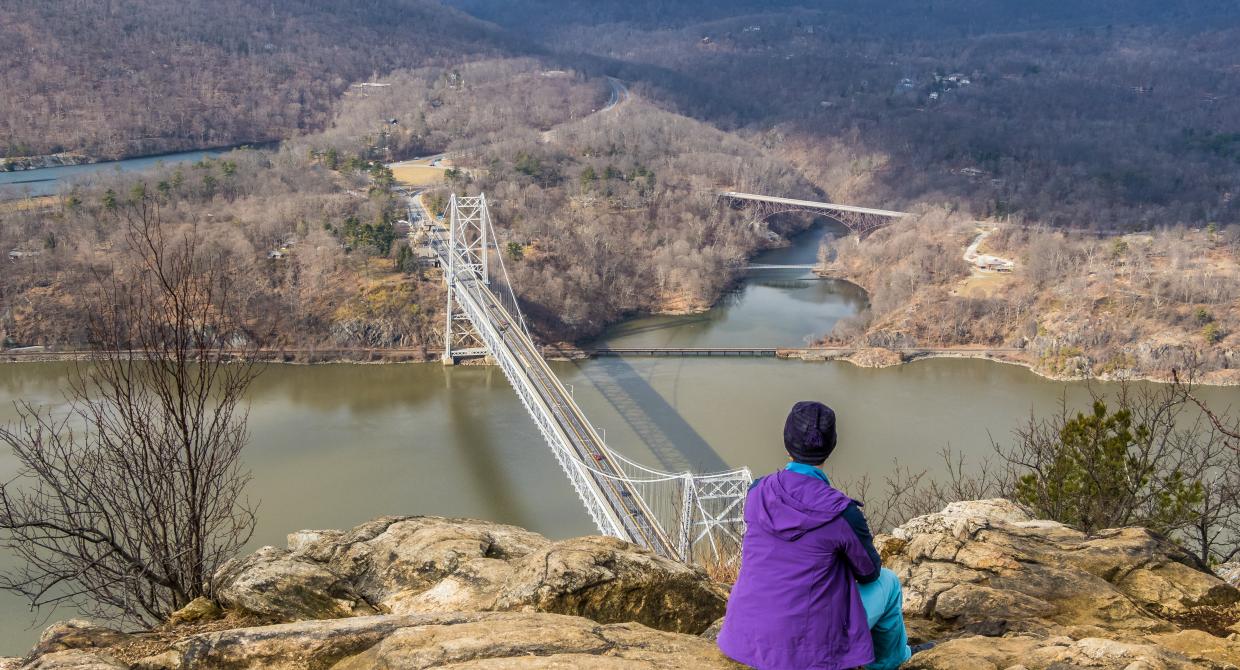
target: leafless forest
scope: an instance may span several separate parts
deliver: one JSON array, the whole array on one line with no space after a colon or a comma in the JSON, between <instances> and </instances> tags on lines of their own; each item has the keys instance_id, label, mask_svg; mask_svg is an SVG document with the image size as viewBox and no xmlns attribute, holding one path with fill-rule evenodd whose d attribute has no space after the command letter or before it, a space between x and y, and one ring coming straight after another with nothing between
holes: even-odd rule
<instances>
[{"instance_id":1,"label":"leafless forest","mask_svg":"<svg viewBox=\"0 0 1240 670\"><path fill-rule=\"evenodd\" d=\"M237 300L254 333L271 346L310 345L416 347L424 344L425 329L418 306L420 291L434 291L417 281L371 281L391 274L395 262L388 258L394 235L393 222L404 213L385 189L373 188L369 173L344 167L334 172L300 155L243 150L185 167L168 168L150 175L108 175L71 191L51 209L0 213L0 239L6 247L29 253L9 261L0 277L0 298L5 306L0 330L10 343L79 346L88 340L80 310L84 295L98 273L122 261L116 252L122 232L107 224L113 212L145 196L159 208L166 227L196 229L209 245L232 259L238 276Z\"/></svg>"},{"instance_id":2,"label":"leafless forest","mask_svg":"<svg viewBox=\"0 0 1240 670\"><path fill-rule=\"evenodd\" d=\"M45 209L0 208L0 246L20 252L0 278L0 332L9 344L79 344L85 335L76 314L78 287L113 258L114 239L100 217L142 189L157 199L170 225L196 226L245 262L254 324L282 346L433 347L440 288L409 256L395 229L404 212L382 163L451 150L457 167L428 199L435 204L450 190L489 193L518 287L544 340L580 340L629 313L701 310L733 284L747 256L809 222L792 216L762 225L714 200L715 190L733 188L915 211L911 225L834 243L829 272L856 280L871 293L871 310L829 335L836 342L885 347L979 345L1022 348L1038 368L1055 375L1167 370L1191 358L1209 369L1233 369L1240 332L1237 226L1240 209L1240 29L1228 3L1127 1L1098 7L1066 2L865 3L847 0L806 7L779 1L593 3L529 0L318 2L279 0L263 7L123 0L98 3L1 1L0 31L13 47L1 65L0 144L10 156L70 150L105 157L278 138L286 140L280 152L237 151L218 160L141 177L110 175L77 186ZM1001 226L984 249L1018 261L1013 275L978 279L960 253L978 233L975 219ZM625 79L634 96L618 110L600 113L610 94L605 74Z\"/></svg>"},{"instance_id":3,"label":"leafless forest","mask_svg":"<svg viewBox=\"0 0 1240 670\"><path fill-rule=\"evenodd\" d=\"M927 209L907 225L892 226L861 242L854 237L835 241L823 251L829 273L851 279L868 288L871 300L868 312L840 323L828 341L884 348L982 346L1020 349L1016 358L1053 377L1086 377L1135 373L1169 379L1171 369L1211 372L1221 381L1236 365L1233 343L1240 318L1240 226L1201 230L1176 227L1119 236L1098 236L1044 227L1001 227L985 239L985 250L1017 261L1016 273L981 273L963 260L960 250L979 235L980 228L941 209Z\"/></svg>"},{"instance_id":4,"label":"leafless forest","mask_svg":"<svg viewBox=\"0 0 1240 670\"><path fill-rule=\"evenodd\" d=\"M428 0L278 0L266 3L138 0L3 0L0 4L0 44L5 44L0 74L0 154L11 157L71 151L98 158L114 158L282 139L326 126L333 102L353 83L398 68L506 48L498 29Z\"/></svg>"},{"instance_id":5,"label":"leafless forest","mask_svg":"<svg viewBox=\"0 0 1240 670\"><path fill-rule=\"evenodd\" d=\"M1220 2L1037 3L968 1L951 3L842 1L809 5L794 2L640 3L456 0L454 4L515 29L523 29L566 57L588 55L596 66L641 82L634 89L683 113L749 135L782 153L795 154L807 175L834 196L902 209L918 202L950 200L975 216L1012 217L1077 227L1148 228L1166 224L1234 221L1240 208L1235 197L1240 160L1240 35L1233 6Z\"/></svg>"}]
</instances>

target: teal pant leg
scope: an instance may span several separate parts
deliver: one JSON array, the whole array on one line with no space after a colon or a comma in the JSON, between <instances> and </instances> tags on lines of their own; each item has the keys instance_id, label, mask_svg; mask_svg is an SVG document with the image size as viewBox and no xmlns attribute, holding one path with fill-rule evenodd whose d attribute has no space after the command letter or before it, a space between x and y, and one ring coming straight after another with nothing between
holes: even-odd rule
<instances>
[{"instance_id":1,"label":"teal pant leg","mask_svg":"<svg viewBox=\"0 0 1240 670\"><path fill-rule=\"evenodd\" d=\"M883 568L877 580L867 584L859 584L860 594L867 616L872 636L876 661L866 666L867 670L894 670L910 658L911 654L907 640L905 626L902 614L902 595L901 586L897 576L890 570Z\"/></svg>"}]
</instances>

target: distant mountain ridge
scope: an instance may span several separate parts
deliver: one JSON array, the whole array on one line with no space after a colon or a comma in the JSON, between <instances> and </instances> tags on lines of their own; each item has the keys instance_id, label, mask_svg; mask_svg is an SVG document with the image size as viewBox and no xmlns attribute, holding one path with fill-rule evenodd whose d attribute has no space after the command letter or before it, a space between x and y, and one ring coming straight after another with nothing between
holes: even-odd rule
<instances>
[{"instance_id":1,"label":"distant mountain ridge","mask_svg":"<svg viewBox=\"0 0 1240 670\"><path fill-rule=\"evenodd\" d=\"M1178 25L1189 28L1217 27L1218 19L1238 21L1234 3L1223 0L1119 0L1111 2L1080 2L1076 0L1044 0L1032 3L1024 0L890 0L879 2L867 0L632 0L625 2L599 2L595 0L444 0L448 4L481 18L514 28L524 25L552 27L599 23L629 23L644 28L677 28L722 18L768 13L817 12L848 23L852 17L864 17L869 30L890 34L903 32L929 38L944 34L957 37L962 33L1038 30L1071 27L1103 27L1107 25Z\"/></svg>"},{"instance_id":2,"label":"distant mountain ridge","mask_svg":"<svg viewBox=\"0 0 1240 670\"><path fill-rule=\"evenodd\" d=\"M277 139L325 126L334 103L352 82L402 67L416 67L468 54L513 53L523 49L495 26L430 0L272 0L260 4L234 0L0 0L0 42L6 45L0 71L0 157L49 154L72 149L101 159Z\"/></svg>"}]
</instances>

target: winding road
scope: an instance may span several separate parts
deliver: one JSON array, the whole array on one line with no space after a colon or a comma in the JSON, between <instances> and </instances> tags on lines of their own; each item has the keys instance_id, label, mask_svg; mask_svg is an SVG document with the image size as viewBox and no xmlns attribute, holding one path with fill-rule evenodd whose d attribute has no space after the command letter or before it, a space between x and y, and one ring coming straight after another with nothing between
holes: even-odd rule
<instances>
[{"instance_id":1,"label":"winding road","mask_svg":"<svg viewBox=\"0 0 1240 670\"><path fill-rule=\"evenodd\" d=\"M391 163L386 166L395 170L402 168L439 169L448 169L440 163L446 160L450 160L452 156L470 152L479 147L471 147L451 152L447 152ZM610 88L610 97L605 105L584 118L612 111L622 106L632 99L632 95L625 84L619 79L608 75L606 78ZM543 143L549 142L553 138L556 127L545 131L540 135ZM582 119L567 122L563 125L580 122ZM416 186L410 182L409 186Z\"/></svg>"},{"instance_id":2,"label":"winding road","mask_svg":"<svg viewBox=\"0 0 1240 670\"><path fill-rule=\"evenodd\" d=\"M608 102L598 113L602 113L607 112L629 101L631 97L631 94L623 82L615 77L608 76L607 79L611 89L611 95Z\"/></svg>"}]
</instances>

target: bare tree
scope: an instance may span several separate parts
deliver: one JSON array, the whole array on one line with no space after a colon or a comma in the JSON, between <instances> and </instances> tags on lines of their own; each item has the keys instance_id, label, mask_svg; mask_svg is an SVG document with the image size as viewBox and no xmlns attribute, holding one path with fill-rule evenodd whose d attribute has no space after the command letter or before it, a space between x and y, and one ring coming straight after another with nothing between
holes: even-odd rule
<instances>
[{"instance_id":1,"label":"bare tree","mask_svg":"<svg viewBox=\"0 0 1240 670\"><path fill-rule=\"evenodd\" d=\"M915 470L894 459L891 468L883 477L883 489L881 493L871 491L873 482L866 475L855 481L841 480L841 489L865 503L873 503L867 509L867 519L876 532L887 532L913 518L938 511L951 502L1010 496L1015 472L1003 465L984 459L974 467L969 467L964 454L945 446L939 453L945 468L940 478L931 476L928 469Z\"/></svg>"},{"instance_id":2,"label":"bare tree","mask_svg":"<svg viewBox=\"0 0 1240 670\"><path fill-rule=\"evenodd\" d=\"M126 264L99 273L88 319L95 354L72 374L63 412L19 404L20 420L0 430L0 439L10 447L22 466L17 477L0 487L0 528L4 543L25 565L0 577L0 587L28 597L33 609L71 604L93 614L149 623L161 620L196 597L212 593L211 577L218 565L235 554L252 535L256 509L242 498L249 476L239 458L247 439L247 413L242 396L259 371L255 339L246 333L236 295L235 268L223 251L212 251L195 229L170 230L148 197L125 207L117 217L127 247Z\"/></svg>"},{"instance_id":3,"label":"bare tree","mask_svg":"<svg viewBox=\"0 0 1240 670\"><path fill-rule=\"evenodd\" d=\"M1172 371L1173 382L1178 391L1182 393L1186 399L1196 405L1210 422L1213 427L1226 439L1227 446L1240 455L1240 420L1233 420L1229 425L1226 418L1219 415L1193 393L1191 381L1182 380L1177 370Z\"/></svg>"}]
</instances>

